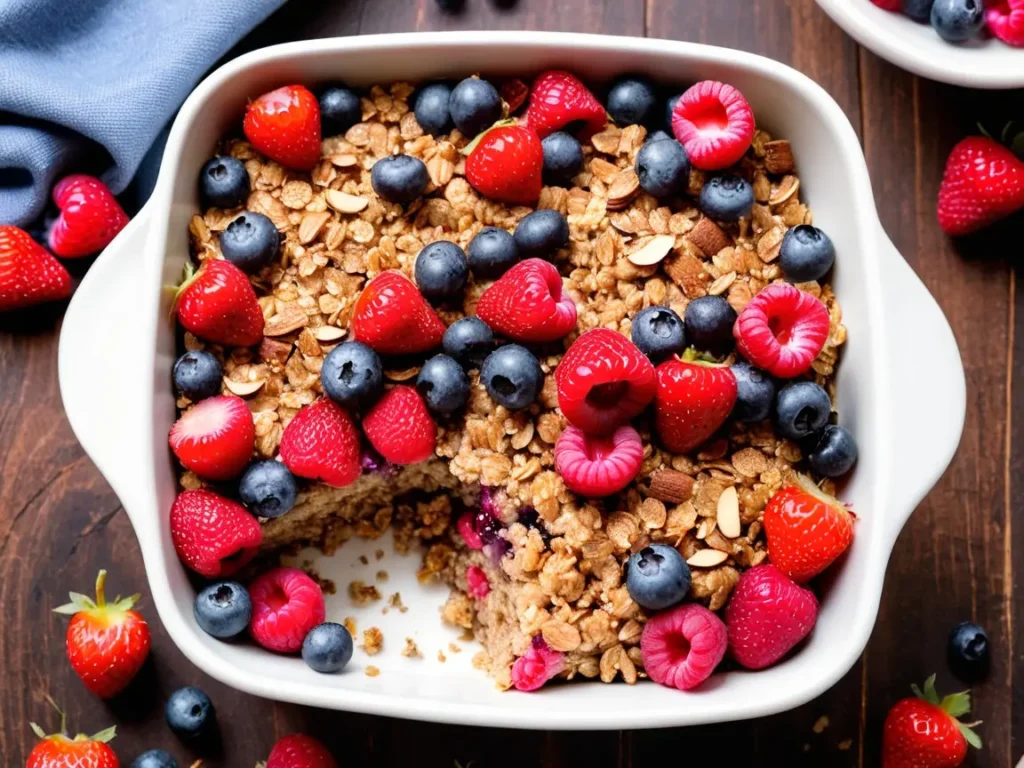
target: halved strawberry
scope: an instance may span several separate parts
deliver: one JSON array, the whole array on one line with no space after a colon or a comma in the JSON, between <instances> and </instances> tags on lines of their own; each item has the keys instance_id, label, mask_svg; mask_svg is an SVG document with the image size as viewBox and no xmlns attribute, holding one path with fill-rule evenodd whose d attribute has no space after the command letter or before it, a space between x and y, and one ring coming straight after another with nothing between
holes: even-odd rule
<instances>
[{"instance_id":1,"label":"halved strawberry","mask_svg":"<svg viewBox=\"0 0 1024 768\"><path fill-rule=\"evenodd\" d=\"M170 512L169 520L173 546L179 558L193 571L208 578L224 577L232 575L246 565L256 554L262 541L262 530L258 521L241 505L205 489L182 491L175 500Z\"/></svg>"},{"instance_id":2,"label":"halved strawberry","mask_svg":"<svg viewBox=\"0 0 1024 768\"><path fill-rule=\"evenodd\" d=\"M28 233L16 226L0 225L0 312L20 309L44 302L66 298L71 294L71 278L66 268L46 250L32 239Z\"/></svg>"},{"instance_id":3,"label":"halved strawberry","mask_svg":"<svg viewBox=\"0 0 1024 768\"><path fill-rule=\"evenodd\" d=\"M567 129L571 132L579 133L573 124L582 123L587 133L594 133L603 129L607 122L607 112L601 103L581 81L569 72L558 70L552 70L543 73L536 78L532 86L526 118L527 124L543 138L555 131Z\"/></svg>"},{"instance_id":4,"label":"halved strawberry","mask_svg":"<svg viewBox=\"0 0 1024 768\"><path fill-rule=\"evenodd\" d=\"M543 148L538 134L531 128L513 124L500 124L483 134L470 146L466 164L466 178L477 191L490 199L516 205L530 205L538 200L543 184Z\"/></svg>"},{"instance_id":5,"label":"halved strawberry","mask_svg":"<svg viewBox=\"0 0 1024 768\"><path fill-rule=\"evenodd\" d=\"M355 481L361 473L361 453L359 433L347 411L335 402L325 397L302 409L288 424L281 438L280 455L287 468L298 476L320 481L335 487L344 487Z\"/></svg>"},{"instance_id":6,"label":"halved strawberry","mask_svg":"<svg viewBox=\"0 0 1024 768\"><path fill-rule=\"evenodd\" d=\"M656 429L664 445L673 453L686 453L696 448L713 435L729 416L737 396L737 385L735 376L728 366L696 359L691 351L682 359L676 357L660 364L656 370L658 385L654 403Z\"/></svg>"},{"instance_id":7,"label":"halved strawberry","mask_svg":"<svg viewBox=\"0 0 1024 768\"><path fill-rule=\"evenodd\" d=\"M235 395L220 395L203 400L181 415L172 427L169 436L170 447L182 465L202 478L210 480L226 480L239 475L248 463L254 450L255 434L253 418L245 401Z\"/></svg>"},{"instance_id":8,"label":"halved strawberry","mask_svg":"<svg viewBox=\"0 0 1024 768\"><path fill-rule=\"evenodd\" d=\"M228 346L253 346L263 340L264 318L253 287L247 275L231 262L221 259L208 259L202 263L198 271L193 271L192 265L187 263L185 269L185 279L177 290L175 309L178 320L185 329L203 340Z\"/></svg>"},{"instance_id":9,"label":"halved strawberry","mask_svg":"<svg viewBox=\"0 0 1024 768\"><path fill-rule=\"evenodd\" d=\"M575 328L577 317L576 307L571 297L563 289L562 279L557 270L551 263L539 258L531 258L518 263L484 291L477 305L477 315L495 332L517 341L531 343L554 341L563 337Z\"/></svg>"},{"instance_id":10,"label":"halved strawberry","mask_svg":"<svg viewBox=\"0 0 1024 768\"><path fill-rule=\"evenodd\" d=\"M420 292L414 283L397 270L388 270L378 275L365 286L354 307L351 324L354 339L368 345L381 354L401 354L423 352L439 346L445 331L444 324Z\"/></svg>"},{"instance_id":11,"label":"halved strawberry","mask_svg":"<svg viewBox=\"0 0 1024 768\"><path fill-rule=\"evenodd\" d=\"M248 105L243 123L243 130L247 138L257 150L286 167L298 170L311 170L319 161L321 149L321 128L319 104L315 95L302 85L290 85L263 94Z\"/></svg>"},{"instance_id":12,"label":"halved strawberry","mask_svg":"<svg viewBox=\"0 0 1024 768\"><path fill-rule=\"evenodd\" d=\"M412 386L397 386L384 394L363 419L362 425L365 435L373 447L383 458L392 463L402 465L418 463L433 455L436 443L436 426L422 397Z\"/></svg>"}]
</instances>

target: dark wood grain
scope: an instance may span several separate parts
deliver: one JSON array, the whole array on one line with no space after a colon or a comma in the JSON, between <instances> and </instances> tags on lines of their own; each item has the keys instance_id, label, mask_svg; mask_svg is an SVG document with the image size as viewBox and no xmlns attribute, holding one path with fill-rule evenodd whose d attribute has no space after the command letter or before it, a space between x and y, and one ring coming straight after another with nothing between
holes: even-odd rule
<instances>
[{"instance_id":1,"label":"dark wood grain","mask_svg":"<svg viewBox=\"0 0 1024 768\"><path fill-rule=\"evenodd\" d=\"M890 704L934 670L947 688L954 685L944 662L946 632L957 621L970 618L988 628L993 648L992 675L975 693L987 749L968 764L1011 768L1024 750L1024 686L1013 683L1024 680L1024 594L1013 588L1014 566L1024 558L1024 523L1013 518L1024 506L1024 430L1013 405L1024 401L1024 319L1013 257L1021 255L1020 219L954 246L934 224L934 202L945 154L980 118L997 127L1008 117L1024 115L1024 93L992 94L945 87L909 76L857 47L809 0L524 0L508 10L486 0L468 0L464 15L444 16L430 0L350 0L346 2L293 1L253 33L239 49L310 37L440 29L543 29L657 36L744 48L790 63L820 82L841 105L862 138L884 227L946 311L959 341L967 374L968 411L962 446L951 468L914 516L895 546L875 633L861 661L832 690L802 708L766 719L703 728L616 733L531 733L426 724L316 710L247 697L206 678L185 661L164 633L150 605L141 606L155 633L152 660L129 691L108 705L87 694L63 658L63 621L50 612L70 588L87 589L99 567L109 568L111 589L130 592L146 583L133 532L114 495L78 446L60 407L55 373L60 307L0 320L0 602L3 606L0 765L21 766L33 742L27 721L57 724L43 697L49 692L66 707L73 727L93 732L115 721L120 728L116 746L125 766L143 749L158 746L173 751L186 766L192 756L164 727L160 702L177 686L197 683L209 692L221 713L222 744L206 764L250 768L282 734L302 729L321 738L351 765L478 766L644 766L664 763L835 767L879 765L880 726Z\"/></svg>"}]
</instances>

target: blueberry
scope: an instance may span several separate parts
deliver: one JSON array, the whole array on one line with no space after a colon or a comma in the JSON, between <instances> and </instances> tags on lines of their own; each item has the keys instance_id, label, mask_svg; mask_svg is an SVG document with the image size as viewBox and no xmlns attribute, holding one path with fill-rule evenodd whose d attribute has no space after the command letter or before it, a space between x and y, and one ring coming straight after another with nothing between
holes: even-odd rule
<instances>
[{"instance_id":1,"label":"blueberry","mask_svg":"<svg viewBox=\"0 0 1024 768\"><path fill-rule=\"evenodd\" d=\"M222 366L215 356L208 352L199 350L185 352L175 363L173 370L173 377L174 385L177 391L194 402L216 395L220 392L223 374Z\"/></svg>"},{"instance_id":2,"label":"blueberry","mask_svg":"<svg viewBox=\"0 0 1024 768\"><path fill-rule=\"evenodd\" d=\"M946 41L954 43L965 42L977 35L980 31L984 24L984 4L982 0L935 0L931 10L930 17L931 24L939 35Z\"/></svg>"},{"instance_id":3,"label":"blueberry","mask_svg":"<svg viewBox=\"0 0 1024 768\"><path fill-rule=\"evenodd\" d=\"M680 92L668 98L665 107L665 125L670 134L673 132L672 123L672 117L675 107L684 93Z\"/></svg>"},{"instance_id":4,"label":"blueberry","mask_svg":"<svg viewBox=\"0 0 1024 768\"><path fill-rule=\"evenodd\" d=\"M811 381L798 381L784 386L777 394L775 406L775 421L778 432L784 437L795 440L799 440L824 427L828 421L831 411L831 401L824 389Z\"/></svg>"},{"instance_id":5,"label":"blueberry","mask_svg":"<svg viewBox=\"0 0 1024 768\"><path fill-rule=\"evenodd\" d=\"M681 554L673 547L663 544L652 544L631 555L628 561L626 573L626 584L629 595L639 605L650 610L660 610L681 602L689 592L691 581L690 569Z\"/></svg>"},{"instance_id":6,"label":"blueberry","mask_svg":"<svg viewBox=\"0 0 1024 768\"><path fill-rule=\"evenodd\" d=\"M215 714L212 702L204 691L194 686L187 686L174 691L169 697L165 707L165 717L170 728L181 739L191 741L203 739L211 734L215 724Z\"/></svg>"},{"instance_id":7,"label":"blueberry","mask_svg":"<svg viewBox=\"0 0 1024 768\"><path fill-rule=\"evenodd\" d=\"M636 124L649 125L653 123L658 110L658 99L655 87L648 80L633 76L624 76L613 83L609 89L607 99L607 112L620 127Z\"/></svg>"},{"instance_id":8,"label":"blueberry","mask_svg":"<svg viewBox=\"0 0 1024 768\"><path fill-rule=\"evenodd\" d=\"M909 17L919 22L929 22L933 4L935 0L903 0L903 13Z\"/></svg>"},{"instance_id":9,"label":"blueberry","mask_svg":"<svg viewBox=\"0 0 1024 768\"><path fill-rule=\"evenodd\" d=\"M457 244L444 240L439 240L429 244L421 250L417 257L414 268L415 281L421 292L427 299L440 299L458 296L464 288L468 274L468 264L466 254Z\"/></svg>"},{"instance_id":10,"label":"blueberry","mask_svg":"<svg viewBox=\"0 0 1024 768\"><path fill-rule=\"evenodd\" d=\"M449 100L452 88L447 83L435 82L423 86L415 96L413 104L414 113L417 121L424 130L434 136L444 135L451 131L453 125L449 110Z\"/></svg>"},{"instance_id":11,"label":"blueberry","mask_svg":"<svg viewBox=\"0 0 1024 768\"><path fill-rule=\"evenodd\" d=\"M464 136L472 138L493 125L502 115L502 103L498 90L487 81L477 78L465 78L452 90L449 101L449 110L454 123Z\"/></svg>"},{"instance_id":12,"label":"blueberry","mask_svg":"<svg viewBox=\"0 0 1024 768\"><path fill-rule=\"evenodd\" d=\"M664 130L657 130L647 136L644 143L648 143L665 140L672 140L675 138Z\"/></svg>"},{"instance_id":13,"label":"blueberry","mask_svg":"<svg viewBox=\"0 0 1024 768\"><path fill-rule=\"evenodd\" d=\"M246 588L239 583L232 581L223 581L206 586L196 597L194 603L194 616L201 629L209 635L219 638L233 638L247 629L252 613L252 604Z\"/></svg>"},{"instance_id":14,"label":"blueberry","mask_svg":"<svg viewBox=\"0 0 1024 768\"><path fill-rule=\"evenodd\" d=\"M814 473L820 476L834 478L844 475L852 468L856 461L858 452L855 439L846 429L837 425L828 425L810 437L807 456L809 466Z\"/></svg>"},{"instance_id":15,"label":"blueberry","mask_svg":"<svg viewBox=\"0 0 1024 768\"><path fill-rule=\"evenodd\" d=\"M295 504L297 493L296 481L290 470L281 462L270 459L255 462L248 467L239 482L239 495L243 503L254 515L270 518L277 518L288 512Z\"/></svg>"},{"instance_id":16,"label":"blueberry","mask_svg":"<svg viewBox=\"0 0 1024 768\"><path fill-rule=\"evenodd\" d=\"M485 322L475 315L459 319L445 330L442 341L442 346L446 354L460 362L465 367L478 367L482 365L487 356L493 349L494 337L493 332Z\"/></svg>"},{"instance_id":17,"label":"blueberry","mask_svg":"<svg viewBox=\"0 0 1024 768\"><path fill-rule=\"evenodd\" d=\"M276 227L268 217L260 213L247 211L232 220L220 236L220 245L223 257L248 274L254 274L266 267L276 258L281 241L280 235Z\"/></svg>"},{"instance_id":18,"label":"blueberry","mask_svg":"<svg viewBox=\"0 0 1024 768\"><path fill-rule=\"evenodd\" d=\"M534 402L542 387L544 376L537 358L524 347L514 344L509 344L494 351L485 360L481 370L481 379L488 393L494 401L510 410L519 410L527 407Z\"/></svg>"},{"instance_id":19,"label":"blueberry","mask_svg":"<svg viewBox=\"0 0 1024 768\"><path fill-rule=\"evenodd\" d=\"M669 355L683 351L686 345L684 323L677 313L668 307L658 306L651 306L638 313L632 320L631 340L643 353L653 360L659 360Z\"/></svg>"},{"instance_id":20,"label":"blueberry","mask_svg":"<svg viewBox=\"0 0 1024 768\"><path fill-rule=\"evenodd\" d=\"M776 394L775 386L770 376L741 359L731 366L737 385L737 398L732 413L734 418L742 422L760 422L770 417Z\"/></svg>"},{"instance_id":21,"label":"blueberry","mask_svg":"<svg viewBox=\"0 0 1024 768\"><path fill-rule=\"evenodd\" d=\"M210 159L203 167L200 176L200 188L201 196L205 204L224 209L236 208L244 203L250 192L250 180L244 165L240 160L229 156L221 156Z\"/></svg>"},{"instance_id":22,"label":"blueberry","mask_svg":"<svg viewBox=\"0 0 1024 768\"><path fill-rule=\"evenodd\" d=\"M333 400L344 406L365 406L374 401L381 392L383 385L383 371L380 357L372 348L358 341L350 341L338 345L325 357L321 369L321 385L324 392Z\"/></svg>"},{"instance_id":23,"label":"blueberry","mask_svg":"<svg viewBox=\"0 0 1024 768\"><path fill-rule=\"evenodd\" d=\"M384 200L394 203L409 203L423 195L429 182L429 177L425 164L420 159L405 155L395 155L382 158L375 162L371 170L371 184L376 194Z\"/></svg>"},{"instance_id":24,"label":"blueberry","mask_svg":"<svg viewBox=\"0 0 1024 768\"><path fill-rule=\"evenodd\" d=\"M513 237L520 258L549 258L569 243L569 228L566 219L560 212L549 209L541 209L532 212L522 219L516 227Z\"/></svg>"},{"instance_id":25,"label":"blueberry","mask_svg":"<svg viewBox=\"0 0 1024 768\"><path fill-rule=\"evenodd\" d=\"M445 13L457 13L462 10L465 4L465 0L436 0L439 9Z\"/></svg>"},{"instance_id":26,"label":"blueberry","mask_svg":"<svg viewBox=\"0 0 1024 768\"><path fill-rule=\"evenodd\" d=\"M811 225L799 225L786 232L780 248L780 266L786 279L795 283L814 281L824 277L832 267L835 259L835 249L829 236L821 230Z\"/></svg>"},{"instance_id":27,"label":"blueberry","mask_svg":"<svg viewBox=\"0 0 1024 768\"><path fill-rule=\"evenodd\" d=\"M322 131L323 136L332 136L342 134L354 125L362 121L362 108L359 96L353 91L341 85L333 85L324 89L319 97Z\"/></svg>"},{"instance_id":28,"label":"blueberry","mask_svg":"<svg viewBox=\"0 0 1024 768\"><path fill-rule=\"evenodd\" d=\"M161 749L151 749L139 755L131 764L130 768L179 768L179 764L171 754Z\"/></svg>"},{"instance_id":29,"label":"blueberry","mask_svg":"<svg viewBox=\"0 0 1024 768\"><path fill-rule=\"evenodd\" d=\"M471 241L468 247L467 254L470 269L477 278L492 279L499 277L518 262L519 255L515 240L510 232L490 225L481 230Z\"/></svg>"},{"instance_id":30,"label":"blueberry","mask_svg":"<svg viewBox=\"0 0 1024 768\"><path fill-rule=\"evenodd\" d=\"M955 675L966 682L976 682L981 680L987 675L990 661L989 643L986 632L979 626L971 622L964 621L955 626L949 636L947 654L949 665Z\"/></svg>"},{"instance_id":31,"label":"blueberry","mask_svg":"<svg viewBox=\"0 0 1024 768\"><path fill-rule=\"evenodd\" d=\"M469 379L460 364L450 356L439 353L425 362L416 380L416 389L424 399L429 409L437 414L448 415L461 409L467 402L470 389Z\"/></svg>"},{"instance_id":32,"label":"blueberry","mask_svg":"<svg viewBox=\"0 0 1024 768\"><path fill-rule=\"evenodd\" d=\"M715 220L726 222L736 221L745 216L749 216L754 202L753 187L744 179L738 176L714 176L706 181L700 192L698 203L699 207L704 214Z\"/></svg>"},{"instance_id":33,"label":"blueberry","mask_svg":"<svg viewBox=\"0 0 1024 768\"><path fill-rule=\"evenodd\" d=\"M549 135L542 140L543 156L543 173L544 183L550 186L557 186L568 187L572 185L572 179L583 169L584 157L581 145L576 138L565 132L556 132Z\"/></svg>"},{"instance_id":34,"label":"blueberry","mask_svg":"<svg viewBox=\"0 0 1024 768\"><path fill-rule=\"evenodd\" d=\"M665 197L685 190L689 181L690 163L684 148L678 141L666 139L644 143L636 155L635 168L640 184L644 191L655 197Z\"/></svg>"},{"instance_id":35,"label":"blueberry","mask_svg":"<svg viewBox=\"0 0 1024 768\"><path fill-rule=\"evenodd\" d=\"M353 640L347 628L341 624L326 621L316 626L308 632L302 644L301 653L303 659L310 668L321 673L333 673L341 671L349 662L353 654Z\"/></svg>"},{"instance_id":36,"label":"blueberry","mask_svg":"<svg viewBox=\"0 0 1024 768\"><path fill-rule=\"evenodd\" d=\"M722 296L704 296L688 302L684 315L686 337L689 344L700 350L709 352L717 356L724 356L731 352L735 343L732 330L737 318L737 313Z\"/></svg>"}]
</instances>

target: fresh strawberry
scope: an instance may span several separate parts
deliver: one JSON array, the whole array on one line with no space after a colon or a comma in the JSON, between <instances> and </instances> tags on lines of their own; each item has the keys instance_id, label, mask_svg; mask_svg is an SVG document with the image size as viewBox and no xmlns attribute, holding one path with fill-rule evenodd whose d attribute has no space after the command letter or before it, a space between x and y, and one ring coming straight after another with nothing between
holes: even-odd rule
<instances>
[{"instance_id":1,"label":"fresh strawberry","mask_svg":"<svg viewBox=\"0 0 1024 768\"><path fill-rule=\"evenodd\" d=\"M584 432L595 435L607 434L627 423L644 409L653 399L657 385L654 367L648 358L626 336L606 328L597 328L585 332L574 341L556 368L555 376L557 385L559 407L569 422Z\"/></svg>"},{"instance_id":2,"label":"fresh strawberry","mask_svg":"<svg viewBox=\"0 0 1024 768\"><path fill-rule=\"evenodd\" d=\"M98 179L89 175L76 174L64 178L55 185L52 192L54 202L61 212L48 233L48 243L51 250L60 257L70 258L87 256L105 248L130 220L123 209L106 185Z\"/></svg>"},{"instance_id":3,"label":"fresh strawberry","mask_svg":"<svg viewBox=\"0 0 1024 768\"><path fill-rule=\"evenodd\" d=\"M231 262L220 259L207 259L194 273L191 264L186 264L185 280L177 290L175 309L179 323L188 331L206 341L227 346L253 346L263 340L264 318L253 287L247 275Z\"/></svg>"},{"instance_id":4,"label":"fresh strawberry","mask_svg":"<svg viewBox=\"0 0 1024 768\"><path fill-rule=\"evenodd\" d=\"M271 159L288 168L305 171L311 170L319 161L321 150L321 127L319 103L315 95L302 85L290 85L265 93L248 104L243 123L243 130L246 137L256 149Z\"/></svg>"},{"instance_id":5,"label":"fresh strawberry","mask_svg":"<svg viewBox=\"0 0 1024 768\"><path fill-rule=\"evenodd\" d=\"M992 139L978 136L966 138L954 146L948 157L938 196L938 220L943 231L950 235L958 236L973 233L1024 208L1024 163L1008 149ZM1024 4L1019 12L1024 28Z\"/></svg>"},{"instance_id":6,"label":"fresh strawberry","mask_svg":"<svg viewBox=\"0 0 1024 768\"><path fill-rule=\"evenodd\" d=\"M643 460L643 446L640 436L634 428L628 425L621 426L608 436L589 436L576 427L570 425L565 428L557 440L554 451L556 470L571 491L588 498L600 498L619 492L629 484L639 473Z\"/></svg>"},{"instance_id":7,"label":"fresh strawberry","mask_svg":"<svg viewBox=\"0 0 1024 768\"><path fill-rule=\"evenodd\" d=\"M361 475L361 450L359 433L347 411L335 402L325 397L304 408L289 422L282 435L279 452L284 463L295 475L323 482L334 487L344 487L355 481Z\"/></svg>"},{"instance_id":8,"label":"fresh strawberry","mask_svg":"<svg viewBox=\"0 0 1024 768\"><path fill-rule=\"evenodd\" d=\"M80 733L71 739L67 733L65 714L58 709L61 715L61 729L59 733L47 735L37 723L30 723L32 730L40 740L31 751L25 764L26 768L120 768L120 763L109 743L115 736L116 728L112 726L91 736Z\"/></svg>"},{"instance_id":9,"label":"fresh strawberry","mask_svg":"<svg viewBox=\"0 0 1024 768\"><path fill-rule=\"evenodd\" d=\"M963 763L968 751L968 745L981 749L981 740L971 728L957 719L971 710L970 694L966 691L945 696L940 700L935 688L935 676L931 675L925 682L923 691L915 685L911 687L915 695L898 701L890 710L883 725L882 744L882 768L955 768Z\"/></svg>"},{"instance_id":10,"label":"fresh strawberry","mask_svg":"<svg viewBox=\"0 0 1024 768\"><path fill-rule=\"evenodd\" d=\"M181 415L172 427L169 436L170 447L183 466L202 478L210 480L227 480L240 474L251 459L255 444L255 433L253 417L245 401L235 395L219 395L203 400Z\"/></svg>"},{"instance_id":11,"label":"fresh strawberry","mask_svg":"<svg viewBox=\"0 0 1024 768\"><path fill-rule=\"evenodd\" d=\"M338 768L337 764L327 749L319 741L305 734L292 734L281 738L274 746L266 762L265 768Z\"/></svg>"},{"instance_id":12,"label":"fresh strawberry","mask_svg":"<svg viewBox=\"0 0 1024 768\"><path fill-rule=\"evenodd\" d=\"M433 455L436 443L436 426L427 409L425 402L415 388L408 386L397 386L384 394L363 419L362 425L365 435L375 450L385 459L394 464L404 465L418 463Z\"/></svg>"},{"instance_id":13,"label":"fresh strawberry","mask_svg":"<svg viewBox=\"0 0 1024 768\"><path fill-rule=\"evenodd\" d=\"M1014 47L1024 47L1024 0L1000 0L1002 1L989 4L985 12L985 20L989 29L996 38Z\"/></svg>"},{"instance_id":14,"label":"fresh strawberry","mask_svg":"<svg viewBox=\"0 0 1024 768\"><path fill-rule=\"evenodd\" d=\"M500 82L499 87L499 94L508 107L508 114L514 114L525 103L530 92L529 88L521 79L515 78L509 78Z\"/></svg>"},{"instance_id":15,"label":"fresh strawberry","mask_svg":"<svg viewBox=\"0 0 1024 768\"><path fill-rule=\"evenodd\" d=\"M807 372L825 344L830 330L829 312L821 301L789 284L780 282L771 284L756 294L739 315L734 325L733 334L737 341L737 351L752 364L779 378L791 378Z\"/></svg>"},{"instance_id":16,"label":"fresh strawberry","mask_svg":"<svg viewBox=\"0 0 1024 768\"><path fill-rule=\"evenodd\" d=\"M582 122L588 133L596 133L604 128L608 119L606 111L603 106L584 84L568 71L552 70L540 74L533 83L526 117L527 123L542 138L556 131L574 127L569 124Z\"/></svg>"},{"instance_id":17,"label":"fresh strawberry","mask_svg":"<svg viewBox=\"0 0 1024 768\"><path fill-rule=\"evenodd\" d=\"M774 494L766 506L763 519L770 560L797 583L805 583L823 571L850 546L854 532L854 516L843 504L823 492L809 479L801 475L796 475L794 484L785 486Z\"/></svg>"},{"instance_id":18,"label":"fresh strawberry","mask_svg":"<svg viewBox=\"0 0 1024 768\"><path fill-rule=\"evenodd\" d=\"M564 669L565 663L565 653L553 650L546 642L540 634L534 636L529 647L524 654L514 661L511 671L511 678L513 686L519 691L533 691L538 689Z\"/></svg>"},{"instance_id":19,"label":"fresh strawberry","mask_svg":"<svg viewBox=\"0 0 1024 768\"><path fill-rule=\"evenodd\" d=\"M529 205L537 202L542 188L543 150L540 138L532 128L516 125L499 124L483 134L474 142L465 163L466 178L479 193L493 200L516 205Z\"/></svg>"},{"instance_id":20,"label":"fresh strawberry","mask_svg":"<svg viewBox=\"0 0 1024 768\"><path fill-rule=\"evenodd\" d=\"M671 122L674 135L684 147L693 167L707 171L719 170L735 164L742 158L751 144L755 127L753 111L740 92L731 85L709 80L697 83L684 92L673 109Z\"/></svg>"},{"instance_id":21,"label":"fresh strawberry","mask_svg":"<svg viewBox=\"0 0 1024 768\"><path fill-rule=\"evenodd\" d=\"M65 267L23 230L15 226L5 225L0 227L0 312L20 309L40 303L67 298L71 291L71 278Z\"/></svg>"},{"instance_id":22,"label":"fresh strawberry","mask_svg":"<svg viewBox=\"0 0 1024 768\"><path fill-rule=\"evenodd\" d=\"M656 369L657 387L654 401L656 430L666 448L675 453L686 453L701 445L722 426L732 409L737 397L736 378L728 366L695 359L690 352L683 358L675 357L660 364Z\"/></svg>"},{"instance_id":23,"label":"fresh strawberry","mask_svg":"<svg viewBox=\"0 0 1024 768\"><path fill-rule=\"evenodd\" d=\"M355 304L351 324L354 339L363 342L382 354L400 354L424 352L439 346L445 330L444 324L411 280L398 271L390 270L381 273L366 285Z\"/></svg>"},{"instance_id":24,"label":"fresh strawberry","mask_svg":"<svg viewBox=\"0 0 1024 768\"><path fill-rule=\"evenodd\" d=\"M210 491L202 489L182 491L177 497L170 511L170 527L173 546L180 559L195 572L208 578L227 577L238 571L254 557L262 541L262 530L257 520L241 505Z\"/></svg>"},{"instance_id":25,"label":"fresh strawberry","mask_svg":"<svg viewBox=\"0 0 1024 768\"><path fill-rule=\"evenodd\" d=\"M817 599L811 590L796 584L773 564L763 564L749 569L743 573L729 600L725 613L730 655L743 667L754 670L766 668L781 660L800 642L809 635L816 623L818 607Z\"/></svg>"},{"instance_id":26,"label":"fresh strawberry","mask_svg":"<svg viewBox=\"0 0 1024 768\"><path fill-rule=\"evenodd\" d=\"M531 258L518 263L484 291L478 302L476 310L478 316L495 332L516 341L531 343L549 342L562 338L575 328L577 317L576 307L571 297L563 289L562 277L551 263L539 258Z\"/></svg>"},{"instance_id":27,"label":"fresh strawberry","mask_svg":"<svg viewBox=\"0 0 1024 768\"><path fill-rule=\"evenodd\" d=\"M321 588L312 578L300 569L292 567L277 567L263 573L255 578L249 586L249 592L252 604L252 614L249 626L250 635L263 647L281 653L294 653L301 649L305 636L325 619L325 604Z\"/></svg>"},{"instance_id":28,"label":"fresh strawberry","mask_svg":"<svg viewBox=\"0 0 1024 768\"><path fill-rule=\"evenodd\" d=\"M66 653L73 669L90 691L103 698L111 698L123 690L139 671L149 654L151 641L148 625L141 615L131 608L140 599L138 594L122 599L118 596L113 603L106 603L104 590L106 571L100 569L96 583L96 600L75 592L70 593L71 603L56 608L54 612L71 616L66 638Z\"/></svg>"}]
</instances>

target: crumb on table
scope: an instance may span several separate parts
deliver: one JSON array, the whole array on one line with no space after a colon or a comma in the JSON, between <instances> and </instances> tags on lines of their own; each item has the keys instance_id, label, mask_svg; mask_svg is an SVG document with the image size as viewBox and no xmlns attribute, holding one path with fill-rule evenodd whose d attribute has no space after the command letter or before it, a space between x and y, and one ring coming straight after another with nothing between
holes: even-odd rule
<instances>
[{"instance_id":1,"label":"crumb on table","mask_svg":"<svg viewBox=\"0 0 1024 768\"><path fill-rule=\"evenodd\" d=\"M413 638L407 637L405 640L405 646L401 652L402 655L408 658L424 658Z\"/></svg>"},{"instance_id":2,"label":"crumb on table","mask_svg":"<svg viewBox=\"0 0 1024 768\"><path fill-rule=\"evenodd\" d=\"M362 647L367 654L372 656L377 654L381 651L383 643L383 632L377 627L373 626L363 631L363 642Z\"/></svg>"},{"instance_id":3,"label":"crumb on table","mask_svg":"<svg viewBox=\"0 0 1024 768\"><path fill-rule=\"evenodd\" d=\"M373 665L368 665L365 670L365 675L369 677L375 677L379 676L380 672L379 668Z\"/></svg>"},{"instance_id":4,"label":"crumb on table","mask_svg":"<svg viewBox=\"0 0 1024 768\"><path fill-rule=\"evenodd\" d=\"M361 580L353 580L349 585L348 591L351 599L358 606L364 606L374 601L380 600L382 596L378 589L372 585L368 585Z\"/></svg>"}]
</instances>

